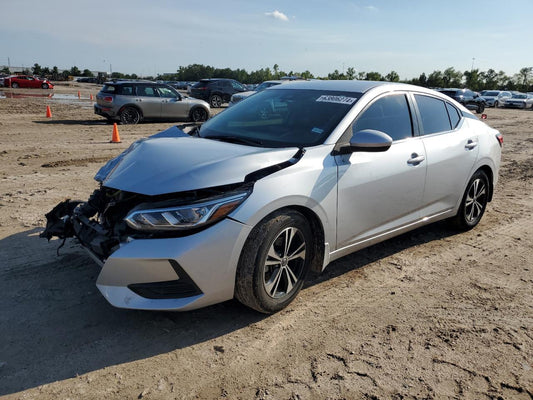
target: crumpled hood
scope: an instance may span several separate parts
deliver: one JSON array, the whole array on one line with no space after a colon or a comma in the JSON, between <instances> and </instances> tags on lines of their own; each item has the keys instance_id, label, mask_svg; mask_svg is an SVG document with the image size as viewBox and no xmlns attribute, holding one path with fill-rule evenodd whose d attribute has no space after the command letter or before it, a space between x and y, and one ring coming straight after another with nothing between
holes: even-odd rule
<instances>
[{"instance_id":1,"label":"crumpled hood","mask_svg":"<svg viewBox=\"0 0 533 400\"><path fill-rule=\"evenodd\" d=\"M243 182L246 175L261 169L290 160L299 149L295 147L276 149L247 146L194 137L161 137L142 141L132 150L128 152L102 183L107 187L147 195L158 195L206 188Z\"/></svg>"}]
</instances>

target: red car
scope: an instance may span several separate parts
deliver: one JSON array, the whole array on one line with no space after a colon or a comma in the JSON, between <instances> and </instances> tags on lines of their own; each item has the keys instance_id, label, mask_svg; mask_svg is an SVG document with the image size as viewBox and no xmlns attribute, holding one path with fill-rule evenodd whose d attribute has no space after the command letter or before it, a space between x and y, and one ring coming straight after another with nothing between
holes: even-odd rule
<instances>
[{"instance_id":1,"label":"red car","mask_svg":"<svg viewBox=\"0 0 533 400\"><path fill-rule=\"evenodd\" d=\"M4 87L21 88L32 88L53 89L53 85L45 78L41 78L25 75L15 75L17 76L12 76L4 78Z\"/></svg>"}]
</instances>

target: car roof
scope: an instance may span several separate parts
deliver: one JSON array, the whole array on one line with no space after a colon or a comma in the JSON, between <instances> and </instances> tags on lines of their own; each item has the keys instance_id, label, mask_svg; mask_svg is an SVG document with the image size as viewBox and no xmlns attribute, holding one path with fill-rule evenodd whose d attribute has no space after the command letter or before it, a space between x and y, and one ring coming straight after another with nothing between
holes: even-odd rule
<instances>
[{"instance_id":1,"label":"car roof","mask_svg":"<svg viewBox=\"0 0 533 400\"><path fill-rule=\"evenodd\" d=\"M166 84L153 81L145 80L115 80L117 81L111 80L113 81L106 81L105 84L108 85L115 85L134 84L138 84L145 85L149 84L154 85L161 85L166 86Z\"/></svg>"},{"instance_id":2,"label":"car roof","mask_svg":"<svg viewBox=\"0 0 533 400\"><path fill-rule=\"evenodd\" d=\"M225 78L204 78L206 79L201 79L200 82L204 82L217 81L222 81L229 80L233 81L235 79Z\"/></svg>"},{"instance_id":3,"label":"car roof","mask_svg":"<svg viewBox=\"0 0 533 400\"><path fill-rule=\"evenodd\" d=\"M374 88L382 86L390 85L394 86L398 90L402 89L411 90L414 88L421 89L413 85L398 83L394 83L383 81L344 80L304 80L300 81L292 81L282 85L273 86L268 90L279 90L296 88L300 89L321 90L330 90L351 92L364 93Z\"/></svg>"}]
</instances>

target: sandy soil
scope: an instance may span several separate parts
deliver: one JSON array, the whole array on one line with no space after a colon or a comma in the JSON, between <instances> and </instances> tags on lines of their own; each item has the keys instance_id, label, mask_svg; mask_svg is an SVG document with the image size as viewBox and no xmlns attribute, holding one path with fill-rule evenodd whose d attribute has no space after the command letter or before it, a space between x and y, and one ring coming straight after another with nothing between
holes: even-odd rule
<instances>
[{"instance_id":1,"label":"sandy soil","mask_svg":"<svg viewBox=\"0 0 533 400\"><path fill-rule=\"evenodd\" d=\"M505 138L502 169L495 197L477 229L458 235L440 222L346 257L331 264L323 275L313 278L291 306L274 316L260 315L233 301L189 313L140 312L116 309L109 305L94 286L100 268L70 240L57 256L58 241L47 242L37 237L45 223L44 214L63 198L86 199L95 187L92 177L102 163L128 147L133 141L171 126L172 122L119 127L122 144L109 143L113 127L94 114L89 96L99 90L94 84L57 85L54 97L0 98L0 396L10 399L332 399L533 399L533 111L487 109L489 125L501 130ZM51 106L53 119L45 118L46 104ZM5 92L40 94L46 91L18 91Z\"/></svg>"}]
</instances>

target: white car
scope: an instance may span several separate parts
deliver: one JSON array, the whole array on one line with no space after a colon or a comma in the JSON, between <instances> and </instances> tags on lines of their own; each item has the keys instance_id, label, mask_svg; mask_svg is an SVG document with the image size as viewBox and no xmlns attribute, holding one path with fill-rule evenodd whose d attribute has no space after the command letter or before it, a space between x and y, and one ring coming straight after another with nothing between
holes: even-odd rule
<instances>
[{"instance_id":1,"label":"white car","mask_svg":"<svg viewBox=\"0 0 533 400\"><path fill-rule=\"evenodd\" d=\"M505 99L512 97L512 93L508 91L490 90L485 90L480 93L480 96L484 99L487 106L490 107L502 107Z\"/></svg>"},{"instance_id":2,"label":"white car","mask_svg":"<svg viewBox=\"0 0 533 400\"><path fill-rule=\"evenodd\" d=\"M273 86L209 119L190 136L175 127L133 144L125 153L107 163L97 174L98 187L86 202L62 202L47 214L47 226L41 237L75 237L103 267L96 283L104 297L116 307L152 310L190 310L235 298L259 312L273 313L287 306L301 290L309 270L320 272L332 261L365 247L438 220L449 219L460 230L472 229L480 222L497 183L503 137L447 95L412 85L364 81L305 81Z\"/></svg>"}]
</instances>

